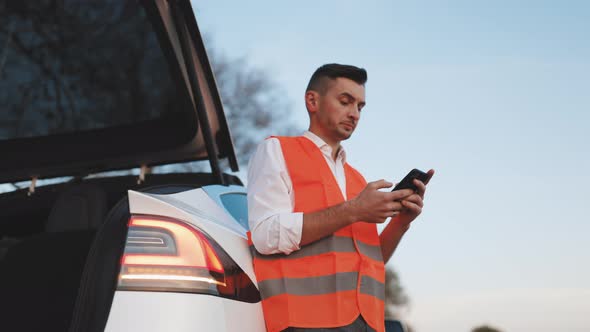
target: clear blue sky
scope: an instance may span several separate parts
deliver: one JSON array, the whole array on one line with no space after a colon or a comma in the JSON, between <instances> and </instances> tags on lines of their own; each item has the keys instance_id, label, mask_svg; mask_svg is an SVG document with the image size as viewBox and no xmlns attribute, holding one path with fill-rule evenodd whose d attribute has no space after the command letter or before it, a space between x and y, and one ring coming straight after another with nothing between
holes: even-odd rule
<instances>
[{"instance_id":1,"label":"clear blue sky","mask_svg":"<svg viewBox=\"0 0 590 332\"><path fill-rule=\"evenodd\" d=\"M590 1L307 1L256 1L242 2L213 0L192 2L201 28L219 50L270 71L287 92L294 105L295 119L302 128L308 123L302 95L310 75L322 63L337 62L357 65L368 69L367 102L356 134L344 144L351 164L360 169L369 180L386 179L396 182L411 168L435 168L437 172L429 187L424 212L407 234L392 261L413 303L405 318L420 332L465 332L486 322L507 332L590 331L590 203L590 154L587 146L590 141Z\"/></svg>"}]
</instances>

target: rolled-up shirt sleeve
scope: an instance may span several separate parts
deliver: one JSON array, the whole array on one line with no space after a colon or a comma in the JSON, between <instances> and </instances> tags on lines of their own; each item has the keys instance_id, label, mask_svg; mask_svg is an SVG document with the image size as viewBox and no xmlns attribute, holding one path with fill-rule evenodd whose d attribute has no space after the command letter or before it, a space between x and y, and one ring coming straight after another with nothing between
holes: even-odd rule
<instances>
[{"instance_id":1,"label":"rolled-up shirt sleeve","mask_svg":"<svg viewBox=\"0 0 590 332\"><path fill-rule=\"evenodd\" d=\"M285 163L279 141L275 138L269 138L259 145L249 164L247 189L249 224L253 244L258 252L266 255L279 253L288 254L300 248L303 220L303 213L293 213L293 205L292 184Z\"/></svg>"}]
</instances>

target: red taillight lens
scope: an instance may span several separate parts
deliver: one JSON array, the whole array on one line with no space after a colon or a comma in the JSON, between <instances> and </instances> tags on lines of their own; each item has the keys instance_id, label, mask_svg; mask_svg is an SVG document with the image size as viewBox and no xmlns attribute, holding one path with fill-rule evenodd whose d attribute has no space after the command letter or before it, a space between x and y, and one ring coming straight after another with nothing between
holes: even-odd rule
<instances>
[{"instance_id":1,"label":"red taillight lens","mask_svg":"<svg viewBox=\"0 0 590 332\"><path fill-rule=\"evenodd\" d=\"M125 250L122 260L118 286L119 290L163 291L180 292L203 293L225 297L248 302L260 302L259 292L249 278L219 245L203 232L188 224L181 221L166 218L147 216L132 216L129 222L129 228Z\"/></svg>"}]
</instances>

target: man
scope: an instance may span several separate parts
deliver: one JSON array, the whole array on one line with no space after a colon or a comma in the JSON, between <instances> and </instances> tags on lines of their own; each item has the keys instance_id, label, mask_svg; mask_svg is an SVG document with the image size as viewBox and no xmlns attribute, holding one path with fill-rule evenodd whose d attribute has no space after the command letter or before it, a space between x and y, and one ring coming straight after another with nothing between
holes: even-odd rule
<instances>
[{"instance_id":1,"label":"man","mask_svg":"<svg viewBox=\"0 0 590 332\"><path fill-rule=\"evenodd\" d=\"M346 65L330 64L318 68L311 78L305 94L305 101L310 119L309 130L299 137L271 137L260 145L250 162L248 175L249 239L253 247L255 271L260 289L267 330L271 332L284 331L384 331L384 262L388 261L410 224L421 212L426 185L416 179L417 192L408 189L391 192L378 190L391 187L392 183L381 180L367 184L363 177L346 162L346 155L340 143L350 137L358 124L361 111L365 104L365 83L368 75L364 69ZM379 236L375 225L391 217L391 221Z\"/></svg>"}]
</instances>

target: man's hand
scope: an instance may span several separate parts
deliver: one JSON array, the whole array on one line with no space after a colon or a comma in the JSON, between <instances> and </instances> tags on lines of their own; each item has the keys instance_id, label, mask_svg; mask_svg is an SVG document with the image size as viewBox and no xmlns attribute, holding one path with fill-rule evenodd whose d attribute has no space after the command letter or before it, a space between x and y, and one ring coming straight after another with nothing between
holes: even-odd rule
<instances>
[{"instance_id":1,"label":"man's hand","mask_svg":"<svg viewBox=\"0 0 590 332\"><path fill-rule=\"evenodd\" d=\"M377 181L368 183L361 193L353 199L349 201L352 210L356 220L374 223L382 223L388 218L397 215L405 209L409 207L409 205L404 206L401 201L415 195L411 189L398 190L393 192L383 192L378 189L391 187L393 184L384 180Z\"/></svg>"},{"instance_id":2,"label":"man's hand","mask_svg":"<svg viewBox=\"0 0 590 332\"><path fill-rule=\"evenodd\" d=\"M306 245L329 235L340 229L358 221L374 223L383 223L388 217L395 217L396 227L399 231L404 227L406 228L394 236L398 239L384 246L383 239L381 242L383 257L388 259L411 221L420 215L425 187L421 182L416 193L410 189L397 190L392 192L383 192L378 189L391 188L392 184L382 179L368 184L355 198L337 205L322 210L304 214L300 245ZM381 239L389 237L382 234ZM400 225L400 221L406 225ZM388 225L387 229L391 229Z\"/></svg>"},{"instance_id":3,"label":"man's hand","mask_svg":"<svg viewBox=\"0 0 590 332\"><path fill-rule=\"evenodd\" d=\"M426 188L426 184L418 180L413 180L417 187L416 192L403 198L401 202L403 209L397 216L393 217L390 223L385 228L380 235L380 240L382 255L385 263L390 259L404 234L408 229L410 224L422 211L424 195ZM433 178L434 170L430 169L427 173L429 174L429 178Z\"/></svg>"},{"instance_id":4,"label":"man's hand","mask_svg":"<svg viewBox=\"0 0 590 332\"><path fill-rule=\"evenodd\" d=\"M414 183L417 187L416 192L406 197L401 200L401 204L403 207L399 215L397 217L395 221L401 223L404 227L409 227L409 224L421 214L423 206L423 202L426 189L426 183L421 182L420 180L414 179ZM432 169L428 171L429 179L433 177L434 171Z\"/></svg>"}]
</instances>

